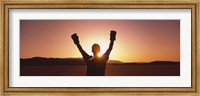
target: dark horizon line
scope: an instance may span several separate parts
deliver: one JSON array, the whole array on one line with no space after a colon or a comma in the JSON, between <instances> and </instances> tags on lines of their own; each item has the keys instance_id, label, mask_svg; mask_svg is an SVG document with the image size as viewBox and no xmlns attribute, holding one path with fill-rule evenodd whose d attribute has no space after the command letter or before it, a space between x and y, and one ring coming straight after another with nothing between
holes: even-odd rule
<instances>
[{"instance_id":1,"label":"dark horizon line","mask_svg":"<svg viewBox=\"0 0 200 96\"><path fill-rule=\"evenodd\" d=\"M34 56L36 57L33 57L29 58L31 57L27 58L21 58L20 56L20 59L28 59L39 58L52 59L83 59L81 57L77 57L73 58L75 57L64 58L50 57L44 57ZM181 62L179 61L167 61L157 60L146 62L133 62L135 61L131 62L123 62L119 60L107 60L110 61L117 61L123 63L146 63L159 62Z\"/></svg>"}]
</instances>

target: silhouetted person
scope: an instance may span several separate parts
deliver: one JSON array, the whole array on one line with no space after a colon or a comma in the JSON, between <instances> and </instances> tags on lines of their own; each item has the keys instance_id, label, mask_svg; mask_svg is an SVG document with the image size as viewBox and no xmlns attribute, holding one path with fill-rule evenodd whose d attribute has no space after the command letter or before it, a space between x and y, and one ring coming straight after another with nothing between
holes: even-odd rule
<instances>
[{"instance_id":1,"label":"silhouetted person","mask_svg":"<svg viewBox=\"0 0 200 96\"><path fill-rule=\"evenodd\" d=\"M71 36L74 42L77 46L79 50L82 55L84 60L87 64L87 76L104 76L105 74L106 64L109 58L110 53L113 47L114 42L116 39L116 31L114 31L112 30L110 34L110 42L109 47L105 53L101 56L98 56L98 54L100 51L100 46L97 44L93 44L92 48L93 56L89 56L82 48L79 42L79 41L78 37L76 33Z\"/></svg>"}]
</instances>

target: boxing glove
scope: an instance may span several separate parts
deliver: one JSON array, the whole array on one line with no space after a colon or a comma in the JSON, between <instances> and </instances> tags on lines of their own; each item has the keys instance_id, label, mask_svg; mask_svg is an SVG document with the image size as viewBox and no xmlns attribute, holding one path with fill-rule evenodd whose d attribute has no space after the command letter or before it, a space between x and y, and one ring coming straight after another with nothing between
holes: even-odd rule
<instances>
[{"instance_id":1,"label":"boxing glove","mask_svg":"<svg viewBox=\"0 0 200 96\"><path fill-rule=\"evenodd\" d=\"M76 33L71 36L71 37L73 40L74 44L79 44L79 39Z\"/></svg>"},{"instance_id":2,"label":"boxing glove","mask_svg":"<svg viewBox=\"0 0 200 96\"><path fill-rule=\"evenodd\" d=\"M112 30L111 31L110 36L110 40L113 41L117 40L116 39L116 31Z\"/></svg>"}]
</instances>

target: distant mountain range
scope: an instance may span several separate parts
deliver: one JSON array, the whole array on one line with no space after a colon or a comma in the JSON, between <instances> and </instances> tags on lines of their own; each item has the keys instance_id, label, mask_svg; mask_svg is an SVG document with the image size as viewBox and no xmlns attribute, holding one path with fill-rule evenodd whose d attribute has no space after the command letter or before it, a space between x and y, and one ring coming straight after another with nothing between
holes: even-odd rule
<instances>
[{"instance_id":1,"label":"distant mountain range","mask_svg":"<svg viewBox=\"0 0 200 96\"><path fill-rule=\"evenodd\" d=\"M23 58L25 59L21 58L20 60L20 64L25 65L49 65L60 64L58 65L62 64L60 65L65 64L63 65L68 64L66 65L71 64L80 64L78 65L82 64L86 64L82 58L54 58L38 57L35 57L31 58ZM108 64L176 64L181 62L164 61L155 61L147 63L135 63L137 62L126 63L116 60L110 60L109 59Z\"/></svg>"}]
</instances>

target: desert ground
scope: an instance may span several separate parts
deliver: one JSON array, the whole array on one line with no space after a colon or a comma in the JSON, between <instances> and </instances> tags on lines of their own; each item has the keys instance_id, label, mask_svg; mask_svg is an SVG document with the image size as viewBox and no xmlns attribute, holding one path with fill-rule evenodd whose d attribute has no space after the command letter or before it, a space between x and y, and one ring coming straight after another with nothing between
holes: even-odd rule
<instances>
[{"instance_id":1,"label":"desert ground","mask_svg":"<svg viewBox=\"0 0 200 96\"><path fill-rule=\"evenodd\" d=\"M49 58L37 57L33 57L35 58L20 59L20 76L85 76L86 74L86 70L87 66L85 62L80 58ZM110 60L107 64L106 71L106 76L180 76L180 62L164 61L158 61L143 63L133 63L135 62L129 63L125 63L118 61L114 60Z\"/></svg>"}]
</instances>

